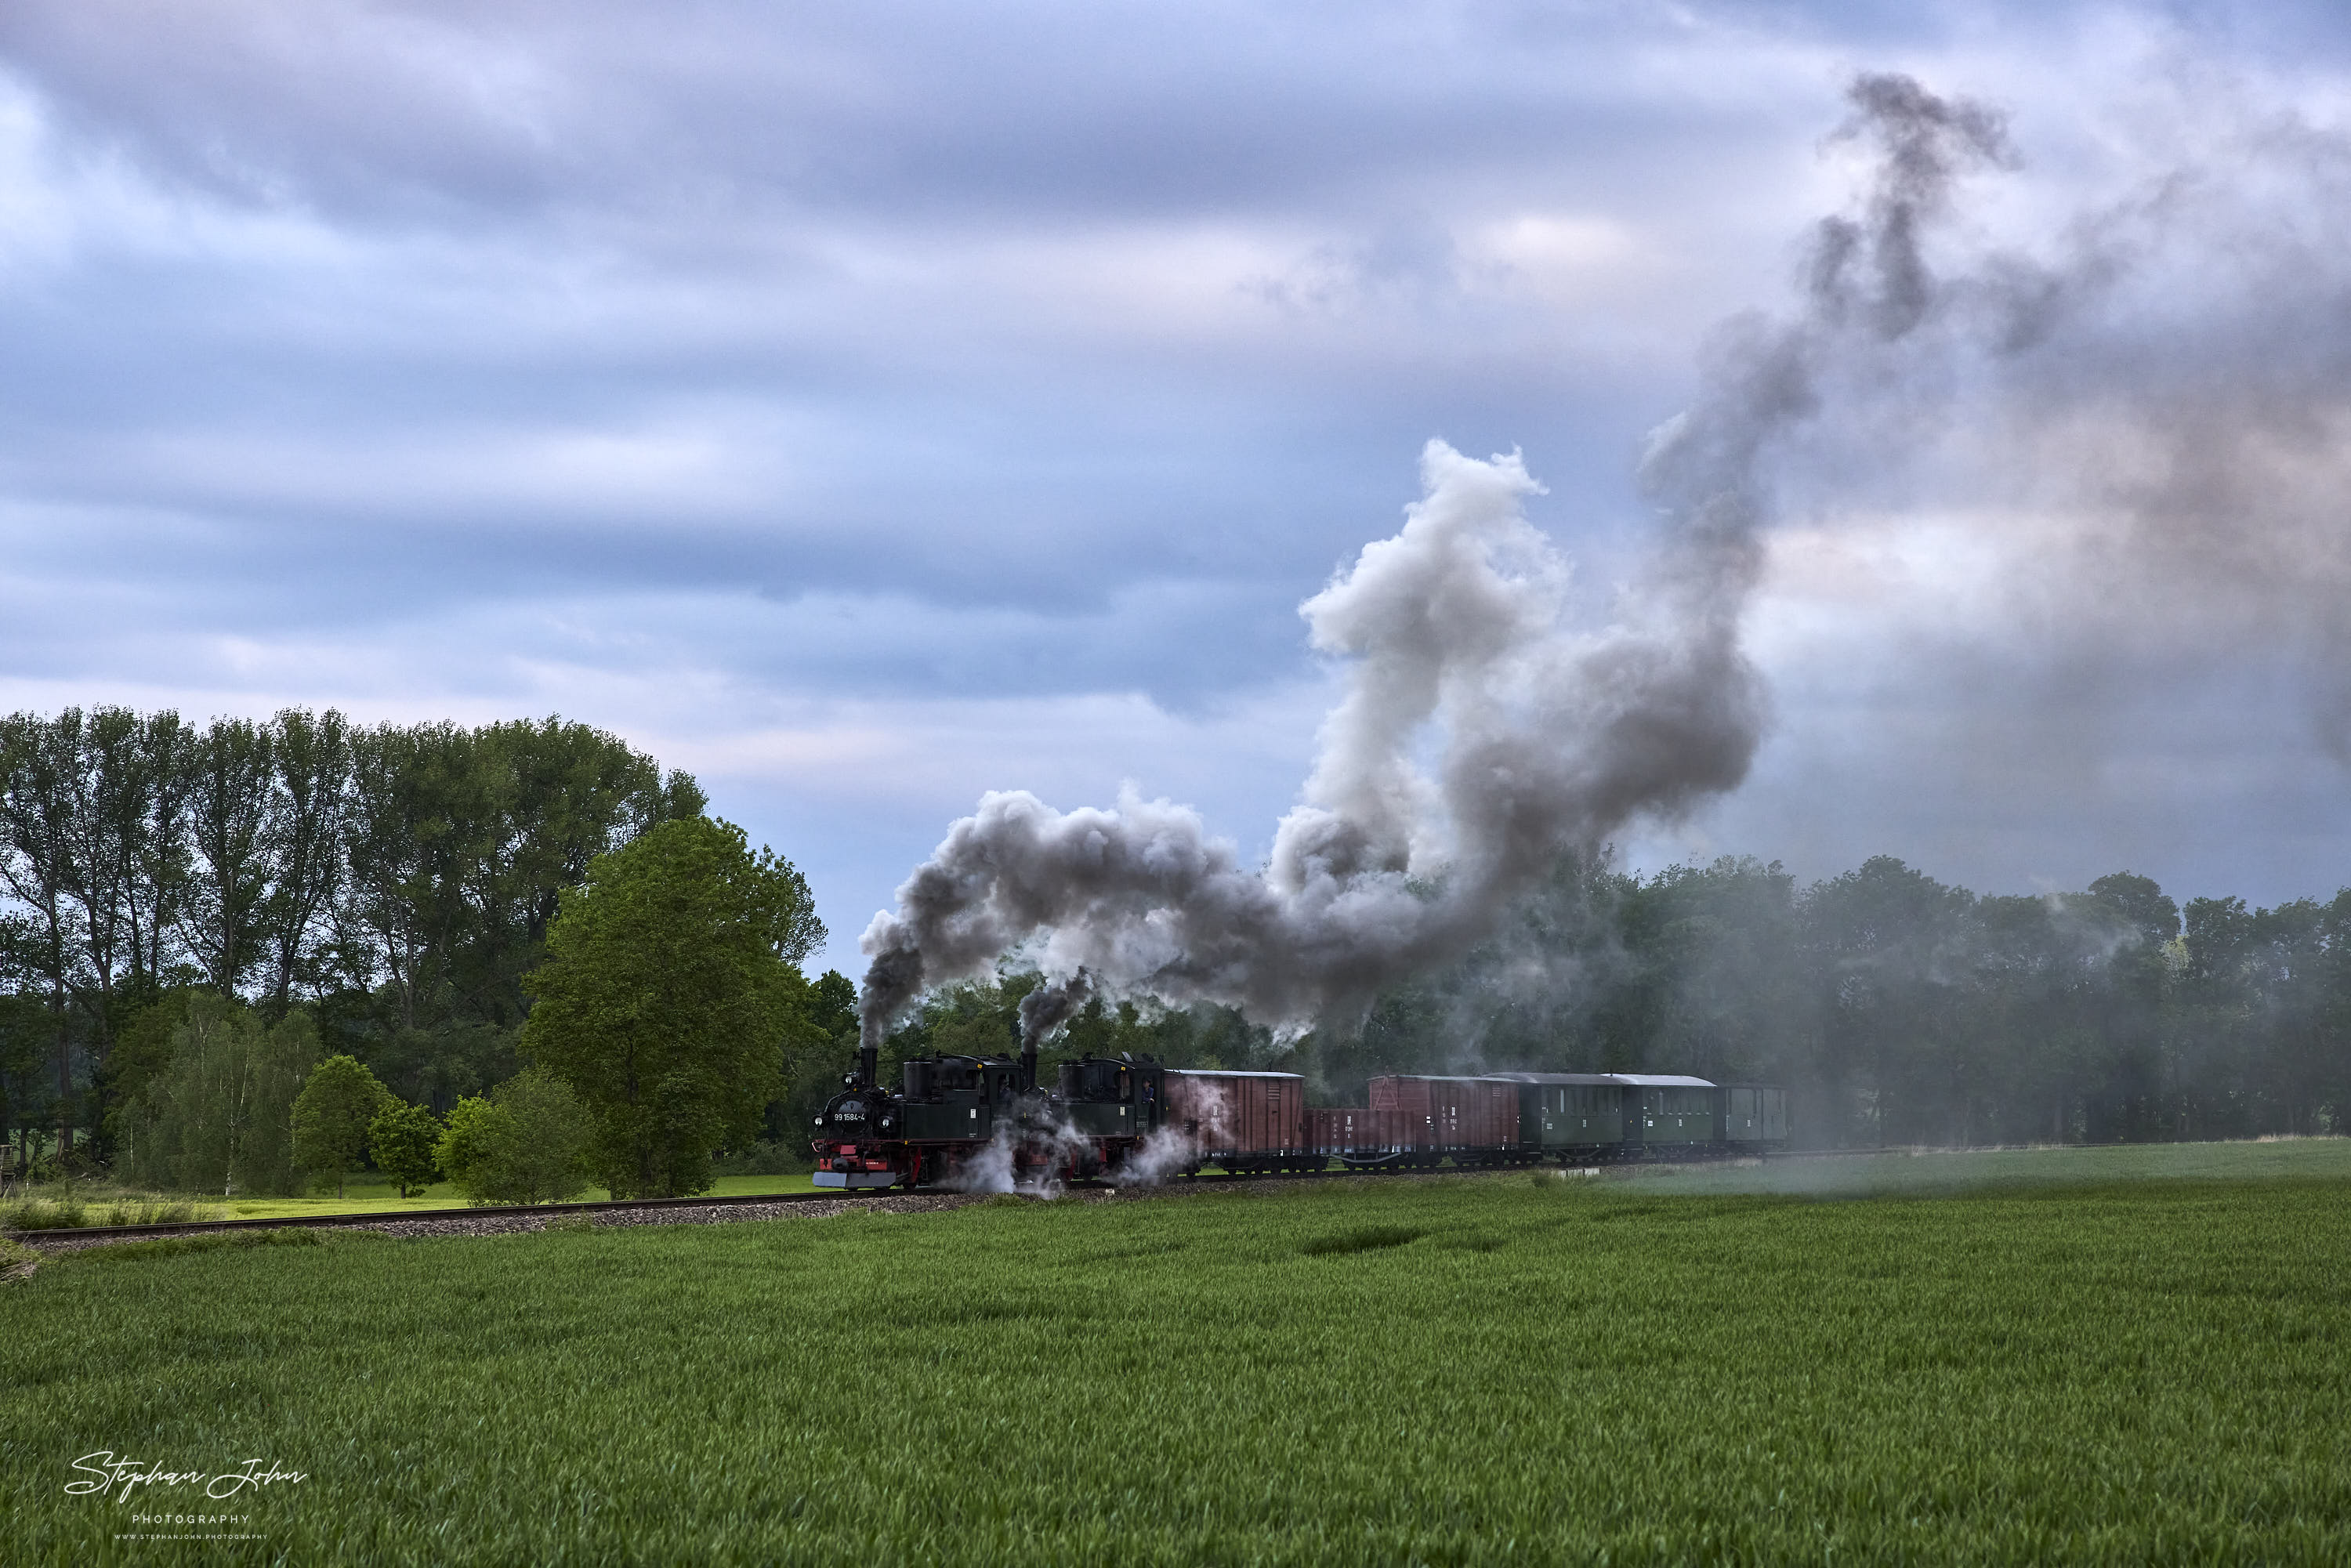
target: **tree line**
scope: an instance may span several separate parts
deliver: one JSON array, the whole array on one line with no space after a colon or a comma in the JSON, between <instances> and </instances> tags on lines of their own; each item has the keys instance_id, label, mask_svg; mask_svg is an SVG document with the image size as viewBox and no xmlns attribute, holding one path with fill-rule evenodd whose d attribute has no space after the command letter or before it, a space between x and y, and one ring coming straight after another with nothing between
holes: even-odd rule
<instances>
[{"instance_id":1,"label":"tree line","mask_svg":"<svg viewBox=\"0 0 2351 1568\"><path fill-rule=\"evenodd\" d=\"M310 1009L297 1005L272 1024L259 1008L199 986L172 990L138 1018L134 1030L165 1032L156 1068L124 1103L109 1152L116 1178L142 1186L225 1196L334 1186L371 1163L406 1197L443 1176L475 1202L541 1202L574 1196L593 1182L620 1196L681 1196L711 1185L714 1150L752 1145L795 1064L845 1042L824 1033L824 1002L797 965L817 936L804 880L772 851L752 852L739 828L700 816L665 821L589 862L580 883L561 890L542 960L523 977L532 1005L514 1044L526 1067L481 1093L459 1097L444 1116L393 1092L368 1063L346 1052L325 1054Z\"/></svg>"},{"instance_id":2,"label":"tree line","mask_svg":"<svg viewBox=\"0 0 2351 1568\"><path fill-rule=\"evenodd\" d=\"M664 821L698 818L706 802L695 781L589 726L551 718L488 724L354 725L339 713L288 709L264 722L100 707L0 718L0 1117L26 1145L37 1127L103 1161L145 1079L161 1069L190 994L201 991L254 1008L267 1024L301 1010L326 1048L360 1057L403 1098L444 1108L515 1073L515 1040L529 1007L523 978L540 959L563 888L580 885L592 860ZM821 929L808 907L801 935Z\"/></svg>"},{"instance_id":3,"label":"tree line","mask_svg":"<svg viewBox=\"0 0 2351 1568\"><path fill-rule=\"evenodd\" d=\"M2120 872L2064 895L1977 895L1886 856L1805 886L1778 864L1740 857L1632 876L1601 858L1566 861L1489 942L1448 970L1387 989L1365 1017L1282 1041L1221 1008L1167 1011L1094 1001L1071 1027L1064 1051L1147 1051L1174 1065L1274 1068L1304 1072L1329 1102L1359 1103L1374 1073L1512 1070L1683 1072L1790 1086L1798 1142L1813 1146L2146 1141L2351 1133L2351 891L2257 909L2232 896L2174 900L2148 877ZM896 1057L940 1049L974 1054L1014 1049L1018 1000L1036 977L1009 969L994 983L937 990L890 1045Z\"/></svg>"},{"instance_id":4,"label":"tree line","mask_svg":"<svg viewBox=\"0 0 2351 1568\"><path fill-rule=\"evenodd\" d=\"M2258 909L2229 895L2176 901L2147 876L2117 872L2068 894L1979 895L1885 856L1804 886L1778 864L1735 857L1635 878L1601 862L1566 864L1495 939L1452 971L1384 995L1361 1033L1307 1040L1299 1056L1343 1088L1379 1066L1495 1065L1564 1070L1678 1071L1789 1085L1802 1142L1826 1146L2146 1141L2351 1133L2351 891Z\"/></svg>"},{"instance_id":5,"label":"tree line","mask_svg":"<svg viewBox=\"0 0 2351 1568\"><path fill-rule=\"evenodd\" d=\"M0 1126L16 1145L177 1188L278 1189L329 1172L329 1147L381 1165L367 1130L377 1112L410 1106L403 1147L450 1139L441 1168L485 1190L541 1190L558 1167L622 1190L693 1190L723 1148L793 1161L854 1047L855 987L843 976L799 972L824 932L799 873L706 817L695 782L590 727L549 720L367 727L296 708L260 723L102 708L0 719ZM1367 1016L1281 1040L1228 1009L1095 1001L1070 1025L1060 1051L1147 1052L1174 1065L1280 1066L1305 1072L1330 1100L1356 1101L1374 1072L1506 1069L1682 1071L1791 1086L1801 1142L1822 1145L2147 1140L2351 1131L2351 891L2259 909L2230 896L2175 901L2148 878L2121 872L2066 895L1977 895L1884 856L1811 885L1751 857L1628 875L1603 856L1569 860L1462 963L1384 992ZM912 1054L1015 1051L1019 997L1035 982L1012 954L996 983L938 988L886 1045L884 1072ZM321 1064L340 1059L342 1078L340 1142L298 1147L292 1105ZM722 1006L711 965L725 952L750 988ZM568 941L602 956L551 965ZM752 928L764 959L726 946Z\"/></svg>"}]
</instances>

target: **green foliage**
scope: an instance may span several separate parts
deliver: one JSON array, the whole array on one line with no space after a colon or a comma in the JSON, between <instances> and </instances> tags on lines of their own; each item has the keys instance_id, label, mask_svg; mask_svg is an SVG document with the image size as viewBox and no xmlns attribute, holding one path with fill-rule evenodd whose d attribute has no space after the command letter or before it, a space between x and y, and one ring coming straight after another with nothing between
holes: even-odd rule
<instances>
[{"instance_id":1,"label":"green foliage","mask_svg":"<svg viewBox=\"0 0 2351 1568\"><path fill-rule=\"evenodd\" d=\"M485 1097L461 1098L446 1117L434 1151L435 1166L460 1193L477 1204L504 1201L491 1194L502 1185L505 1160L519 1141L512 1115Z\"/></svg>"},{"instance_id":2,"label":"green foliage","mask_svg":"<svg viewBox=\"0 0 2351 1568\"><path fill-rule=\"evenodd\" d=\"M56 1090L48 1061L57 1033L57 1021L40 997L22 992L0 995L0 1138L13 1132L28 1136L31 1129L55 1122ZM8 969L5 950L13 934L21 934L21 924L0 915L0 977Z\"/></svg>"},{"instance_id":3,"label":"green foliage","mask_svg":"<svg viewBox=\"0 0 2351 1568\"><path fill-rule=\"evenodd\" d=\"M255 1000L272 1020L306 1005L333 1041L413 1099L447 1101L512 1075L512 1040L526 1007L519 977L538 960L559 888L578 883L589 860L659 821L699 814L702 791L609 734L554 718L463 728L450 724L354 727L340 713L287 709L263 722L230 716L191 727L175 714L102 707L0 716L0 1122L91 1131L90 1152L112 1159L182 1019L139 1019L190 985Z\"/></svg>"},{"instance_id":4,"label":"green foliage","mask_svg":"<svg viewBox=\"0 0 2351 1568\"><path fill-rule=\"evenodd\" d=\"M307 1014L296 1012L271 1025L245 1007L205 992L190 998L184 1020L173 1030L170 1066L152 1080L130 1115L129 1163L136 1179L152 1186L180 1190L283 1194L296 1187L292 1110L306 1076L321 1055L317 1032Z\"/></svg>"},{"instance_id":5,"label":"green foliage","mask_svg":"<svg viewBox=\"0 0 2351 1568\"><path fill-rule=\"evenodd\" d=\"M464 1095L484 1093L492 1085L512 1077L522 1066L514 1046L518 1027L444 1019L422 1028L391 1027L371 1037L347 1019L341 1030L346 1038L358 1037L371 1066L388 1085L402 1085L405 1097L425 1103L449 1104Z\"/></svg>"},{"instance_id":6,"label":"green foliage","mask_svg":"<svg viewBox=\"0 0 2351 1568\"><path fill-rule=\"evenodd\" d=\"M534 1066L493 1091L490 1098L467 1098L454 1107L434 1153L435 1162L460 1193L475 1204L533 1204L570 1199L587 1187L586 1160L594 1128L589 1112L568 1084L543 1067Z\"/></svg>"},{"instance_id":7,"label":"green foliage","mask_svg":"<svg viewBox=\"0 0 2351 1568\"><path fill-rule=\"evenodd\" d=\"M94 1223L89 1205L68 1186L57 1197L23 1197L0 1207L0 1228L19 1231L76 1228Z\"/></svg>"},{"instance_id":8,"label":"green foliage","mask_svg":"<svg viewBox=\"0 0 2351 1568\"><path fill-rule=\"evenodd\" d=\"M570 1083L593 1117L590 1169L616 1196L674 1196L705 1190L711 1181L710 1155L722 1143L749 1140L781 1088L781 1067L796 1040L809 1040L813 988L792 965L793 951L805 952L814 917L806 883L790 865L765 849L754 855L737 827L698 818L664 824L590 864L583 886L566 892L549 936L549 961L528 977L536 1003L522 1033L521 1049Z\"/></svg>"},{"instance_id":9,"label":"green foliage","mask_svg":"<svg viewBox=\"0 0 2351 1568\"><path fill-rule=\"evenodd\" d=\"M116 1425L170 1453L280 1453L314 1474L297 1495L257 1500L273 1553L290 1561L448 1562L452 1529L416 1497L534 1496L546 1506L467 1509L460 1555L480 1561L1245 1563L2328 1563L2340 1560L2344 1521L2351 1194L2333 1179L2043 1188L1888 1201L1659 1196L1677 1180L1341 1182L1139 1202L1024 1203L864 1220L616 1227L503 1239L221 1249L121 1275L82 1254L0 1294L0 1416L22 1453L70 1456ZM120 1513L69 1496L39 1466L11 1498L11 1554L28 1562L103 1561ZM1427 1231L1417 1244L1301 1257L1307 1239L1374 1226ZM837 1418L846 1390L922 1425ZM402 1486L333 1455L399 1452ZM990 1454L939 1484L941 1454Z\"/></svg>"},{"instance_id":10,"label":"green foliage","mask_svg":"<svg viewBox=\"0 0 2351 1568\"><path fill-rule=\"evenodd\" d=\"M296 1165L319 1183L331 1176L338 1197L341 1196L348 1173L362 1165L369 1147L371 1127L379 1114L397 1103L368 1069L349 1055L334 1055L319 1064L308 1075L292 1110L293 1155Z\"/></svg>"},{"instance_id":11,"label":"green foliage","mask_svg":"<svg viewBox=\"0 0 2351 1568\"><path fill-rule=\"evenodd\" d=\"M551 718L465 729L451 724L375 727L354 735L349 826L349 887L341 919L350 937L338 958L356 1023L378 1036L434 1034L475 1025L512 1034L528 1008L521 977L540 961L562 889L577 885L596 856L618 848L658 822L698 815L704 799L689 776L670 773L608 733ZM449 1054L411 1040L401 1050L410 1060ZM395 1080L408 1098L423 1098L424 1086ZM477 1088L506 1074L502 1071L460 1087Z\"/></svg>"},{"instance_id":12,"label":"green foliage","mask_svg":"<svg viewBox=\"0 0 2351 1568\"><path fill-rule=\"evenodd\" d=\"M712 1168L713 1177L761 1176L804 1173L814 1168L807 1137L789 1141L759 1139L713 1156Z\"/></svg>"},{"instance_id":13,"label":"green foliage","mask_svg":"<svg viewBox=\"0 0 2351 1568\"><path fill-rule=\"evenodd\" d=\"M807 1169L810 1165L809 1128L825 1103L837 1090L854 1056L859 1036L856 985L836 970L828 970L811 984L799 1023L788 1034L783 1050L782 1084L777 1099L767 1108L760 1142L786 1149L791 1163L778 1169ZM752 1152L737 1141L733 1146L739 1155ZM752 1174L738 1167L737 1174Z\"/></svg>"},{"instance_id":14,"label":"green foliage","mask_svg":"<svg viewBox=\"0 0 2351 1568\"><path fill-rule=\"evenodd\" d=\"M152 1197L143 1199L134 1198L118 1199L106 1203L103 1207L90 1209L93 1224L115 1227L203 1222L225 1218L220 1207L195 1203L183 1198Z\"/></svg>"},{"instance_id":15,"label":"green foliage","mask_svg":"<svg viewBox=\"0 0 2351 1568\"><path fill-rule=\"evenodd\" d=\"M1236 1009L1209 1006L1169 1009L1130 1000L1107 1005L1097 995L1041 1051L1045 1056L1146 1054L1169 1066L1257 1068L1275 1060L1278 1051L1269 1030L1249 1025ZM993 983L960 982L929 991L913 1018L891 1034L880 1059L883 1082L893 1083L905 1059L932 1054L1004 1056L1019 1051L1019 1005L1041 978L1035 971L1006 970ZM825 1091L839 1086L837 1067ZM847 1044L854 1042L853 1019Z\"/></svg>"},{"instance_id":16,"label":"green foliage","mask_svg":"<svg viewBox=\"0 0 2351 1568\"><path fill-rule=\"evenodd\" d=\"M151 1003L131 1011L117 1032L104 1074L108 1136L117 1144L128 1134L133 1109L150 1086L171 1064L174 1041L187 1020L189 1007L197 997L215 994L194 985L177 985L161 990Z\"/></svg>"},{"instance_id":17,"label":"green foliage","mask_svg":"<svg viewBox=\"0 0 2351 1568\"><path fill-rule=\"evenodd\" d=\"M394 1099L379 1110L368 1127L369 1147L375 1166L392 1179L400 1197L414 1197L431 1184L438 1171L435 1150L442 1134L441 1124L427 1107Z\"/></svg>"},{"instance_id":18,"label":"green foliage","mask_svg":"<svg viewBox=\"0 0 2351 1568\"><path fill-rule=\"evenodd\" d=\"M511 1117L517 1143L506 1160L506 1190L518 1202L562 1201L578 1196L587 1186L587 1159L595 1128L589 1111L569 1084L545 1067L533 1066L493 1092L493 1102Z\"/></svg>"}]
</instances>

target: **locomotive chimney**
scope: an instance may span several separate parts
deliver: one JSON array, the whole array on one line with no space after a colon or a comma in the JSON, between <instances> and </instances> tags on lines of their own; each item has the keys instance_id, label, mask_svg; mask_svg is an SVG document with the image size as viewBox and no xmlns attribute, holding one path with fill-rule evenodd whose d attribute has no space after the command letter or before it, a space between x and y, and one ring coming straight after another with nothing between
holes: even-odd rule
<instances>
[{"instance_id":1,"label":"locomotive chimney","mask_svg":"<svg viewBox=\"0 0 2351 1568\"><path fill-rule=\"evenodd\" d=\"M1036 1063L1040 1041L1082 1007L1092 994L1092 982L1086 971L1081 967L1072 977L1062 982L1041 984L1022 998L1019 1007L1021 1088L1032 1092L1037 1086Z\"/></svg>"}]
</instances>

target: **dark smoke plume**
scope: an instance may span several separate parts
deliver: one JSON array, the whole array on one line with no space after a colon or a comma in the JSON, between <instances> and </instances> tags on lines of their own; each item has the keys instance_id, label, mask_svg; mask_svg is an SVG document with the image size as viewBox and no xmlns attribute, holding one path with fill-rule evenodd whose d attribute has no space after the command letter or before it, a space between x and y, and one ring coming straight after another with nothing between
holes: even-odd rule
<instances>
[{"instance_id":1,"label":"dark smoke plume","mask_svg":"<svg viewBox=\"0 0 2351 1568\"><path fill-rule=\"evenodd\" d=\"M1877 172L1861 218L1822 225L1807 267L1812 331L1762 343L1796 350L1812 417L1779 426L1772 455L1777 585L1823 595L1876 632L1875 672L1845 684L1886 683L1886 733L1866 743L1896 748L1899 777L1957 778L1941 812L1990 798L2046 810L2078 798L2087 831L2131 839L2148 799L2228 769L2236 789L2284 775L2294 743L2248 713L2288 706L2339 763L2351 763L2351 136L2177 62L2149 74L2147 110L2096 121L2100 142L2124 176L2090 198L2029 189L2020 205L1952 224L1959 176L2019 165L1997 115L1937 100L1903 78L1863 78L1844 140L1872 146ZM1861 571L1913 621L1834 584Z\"/></svg>"},{"instance_id":2,"label":"dark smoke plume","mask_svg":"<svg viewBox=\"0 0 2351 1568\"><path fill-rule=\"evenodd\" d=\"M1022 997L1019 1005L1019 1035L1025 1047L1034 1047L1085 1006L1092 992L1091 978L1082 968L1065 981L1040 985Z\"/></svg>"},{"instance_id":3,"label":"dark smoke plume","mask_svg":"<svg viewBox=\"0 0 2351 1568\"><path fill-rule=\"evenodd\" d=\"M1127 797L1115 808L1059 811L1024 792L992 793L959 822L864 934L863 1029L872 1042L925 986L985 973L1008 949L1028 943L1049 974L1087 968L1112 992L1229 1004L1280 1030L1356 1018L1382 987L1460 956L1567 852L1590 852L1638 814L1674 818L1743 779L1763 724L1761 684L1739 645L1741 612L1761 571L1767 453L1817 407L1820 368L1853 343L1901 340L1934 315L1938 291L1918 245L1962 171L2007 158L1998 118L1977 107L1943 101L1899 77L1858 80L1847 134L1880 150L1878 183L1858 215L1824 224L1815 242L1807 310L1794 322L1735 326L1697 404L1657 433L1642 471L1662 527L1652 565L1608 627L1583 632L1567 622L1565 560L1521 516L1520 498L1540 489L1515 455L1479 462L1432 441L1422 456L1425 493L1396 536L1366 546L1354 565L1301 607L1315 650L1344 661L1343 695L1322 726L1319 758L1262 873L1245 869L1189 808ZM1431 735L1439 752L1433 770L1418 759Z\"/></svg>"}]
</instances>

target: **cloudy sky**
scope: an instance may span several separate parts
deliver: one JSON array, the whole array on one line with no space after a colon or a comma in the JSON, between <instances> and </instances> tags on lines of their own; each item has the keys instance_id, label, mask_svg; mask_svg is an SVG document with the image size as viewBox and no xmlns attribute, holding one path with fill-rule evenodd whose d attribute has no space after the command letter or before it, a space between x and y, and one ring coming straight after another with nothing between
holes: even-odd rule
<instances>
[{"instance_id":1,"label":"cloudy sky","mask_svg":"<svg viewBox=\"0 0 2351 1568\"><path fill-rule=\"evenodd\" d=\"M2011 158L1970 174L1928 250L1951 302L1937 331L1834 377L1775 461L1768 576L1746 619L1774 716L1749 783L1686 822L1645 824L1622 847L1632 863L1750 852L1818 877L1885 852L1986 892L2064 888L2129 866L2170 889L2276 901L2350 883L2351 20L2326 4L1239 4L782 5L601 0L13 0L0 10L0 708L117 702L200 716L333 705L366 720L559 714L609 728L703 779L715 805L809 872L844 968L869 915L983 789L1021 787L1069 807L1139 790L1192 803L1253 855L1296 797L1331 691L1296 608L1402 516L1426 440L1522 456L1547 488L1529 514L1578 560L1593 614L1638 572L1649 517L1634 476L1646 436L1697 395L1729 319L1799 311L1818 221L1866 208L1871 148L1838 133L1856 72L1899 72L2004 115Z\"/></svg>"}]
</instances>

